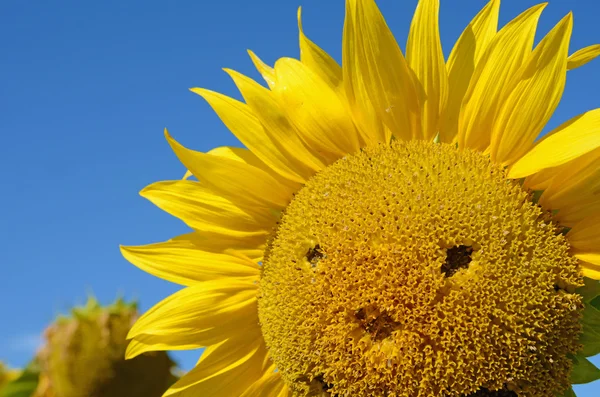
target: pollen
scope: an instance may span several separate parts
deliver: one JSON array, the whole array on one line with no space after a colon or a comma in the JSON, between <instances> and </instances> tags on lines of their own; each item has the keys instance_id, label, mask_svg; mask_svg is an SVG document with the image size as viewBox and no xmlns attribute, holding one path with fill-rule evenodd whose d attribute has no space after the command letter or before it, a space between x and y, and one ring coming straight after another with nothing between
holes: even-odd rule
<instances>
[{"instance_id":1,"label":"pollen","mask_svg":"<svg viewBox=\"0 0 600 397\"><path fill-rule=\"evenodd\" d=\"M259 319L270 356L294 396L382 396L411 397L540 396L558 395L570 386L571 354L578 352L582 303L574 288L583 284L577 261L569 253L569 247L561 229L517 182L507 179L506 170L492 163L486 155L445 144L395 141L390 145L371 147L343 158L316 175L298 192L285 211L267 247L259 284Z\"/></svg>"}]
</instances>

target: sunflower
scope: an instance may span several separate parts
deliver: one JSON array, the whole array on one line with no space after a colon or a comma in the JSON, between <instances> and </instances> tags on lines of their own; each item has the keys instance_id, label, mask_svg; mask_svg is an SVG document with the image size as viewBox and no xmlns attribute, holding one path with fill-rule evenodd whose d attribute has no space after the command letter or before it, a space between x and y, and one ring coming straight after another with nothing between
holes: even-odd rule
<instances>
[{"instance_id":1,"label":"sunflower","mask_svg":"<svg viewBox=\"0 0 600 397\"><path fill-rule=\"evenodd\" d=\"M137 303L128 303L119 298L111 305L101 306L95 298L90 297L85 305L73 308L69 315L58 317L44 332L45 344L38 352L34 360L24 372L27 380L34 376L36 385L31 392L26 393L22 390L19 396L40 397L159 397L176 380L171 371L175 365L166 352L152 352L137 357L133 360L125 361L123 357L127 344L126 335L132 324L138 316Z\"/></svg>"},{"instance_id":2,"label":"sunflower","mask_svg":"<svg viewBox=\"0 0 600 397\"><path fill-rule=\"evenodd\" d=\"M421 0L416 8L404 56L373 0L346 0L342 67L303 33L299 16L300 59L281 58L271 67L249 52L267 87L235 71L226 70L240 90L245 103L206 89L191 89L204 98L247 149L220 147L203 154L183 147L165 131L169 144L188 171L183 180L155 182L140 194L190 226L193 232L154 245L121 247L124 257L143 270L186 287L150 309L131 329L128 358L153 350L206 348L196 366L166 392L165 396L273 396L574 396L571 385L599 379L600 372L585 358L600 352L600 182L600 108L583 113L536 141L560 101L568 72L600 55L600 45L590 46L568 55L573 16L569 13L533 48L537 23L545 4L532 7L498 30L499 0L491 0L466 28L445 61L438 31L439 0Z\"/></svg>"}]
</instances>

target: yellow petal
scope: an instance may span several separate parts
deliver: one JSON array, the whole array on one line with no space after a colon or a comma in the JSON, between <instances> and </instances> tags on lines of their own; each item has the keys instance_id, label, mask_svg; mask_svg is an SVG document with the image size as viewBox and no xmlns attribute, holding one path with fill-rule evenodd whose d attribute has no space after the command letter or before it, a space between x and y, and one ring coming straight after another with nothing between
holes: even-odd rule
<instances>
[{"instance_id":1,"label":"yellow petal","mask_svg":"<svg viewBox=\"0 0 600 397\"><path fill-rule=\"evenodd\" d=\"M306 180L296 171L293 163L291 163L286 155L281 149L275 137L270 134L262 125L249 106L234 99L213 91L200 88L192 88L191 91L203 97L210 105L230 131L251 151L262 161L273 170L282 176L295 182L304 183Z\"/></svg>"},{"instance_id":2,"label":"yellow petal","mask_svg":"<svg viewBox=\"0 0 600 397\"><path fill-rule=\"evenodd\" d=\"M149 185L139 193L163 210L180 219L193 229L200 231L213 232L234 237L264 236L270 232L276 223L277 219L271 215L267 209L260 209L250 206L242 208L228 200L214 193L198 182L190 181L163 181Z\"/></svg>"},{"instance_id":3,"label":"yellow petal","mask_svg":"<svg viewBox=\"0 0 600 397\"><path fill-rule=\"evenodd\" d=\"M273 365L271 368L267 369L261 378L254 382L240 397L279 397L280 395L287 387L281 377L281 372L275 372L275 368Z\"/></svg>"},{"instance_id":4,"label":"yellow petal","mask_svg":"<svg viewBox=\"0 0 600 397\"><path fill-rule=\"evenodd\" d=\"M557 128L550 133L543 139L530 151L516 162L511 168L509 174L509 178L519 178L533 174L543 169L558 166L564 164L600 147L600 109L596 109L578 116L568 121Z\"/></svg>"},{"instance_id":5,"label":"yellow petal","mask_svg":"<svg viewBox=\"0 0 600 397\"><path fill-rule=\"evenodd\" d=\"M600 214L595 214L592 216L588 217L575 225L573 227L568 233L567 237L571 246L575 252L592 252L596 251L600 253Z\"/></svg>"},{"instance_id":6,"label":"yellow petal","mask_svg":"<svg viewBox=\"0 0 600 397\"><path fill-rule=\"evenodd\" d=\"M374 111L396 137L403 139L421 138L419 98L414 83L414 77L397 43L378 8L373 0L347 0L343 42L344 54L343 59L344 79L351 79L344 85L354 91L347 92L351 105L354 100L360 105L367 102L362 96L367 95ZM367 108L367 120L371 119L368 114L371 110Z\"/></svg>"},{"instance_id":7,"label":"yellow petal","mask_svg":"<svg viewBox=\"0 0 600 397\"><path fill-rule=\"evenodd\" d=\"M127 260L146 272L163 279L186 286L194 285L198 282L234 277L259 277L259 266L250 260L225 254L221 254L203 251L189 241L181 240L173 240L164 242L142 246L121 246L121 253Z\"/></svg>"},{"instance_id":8,"label":"yellow petal","mask_svg":"<svg viewBox=\"0 0 600 397\"><path fill-rule=\"evenodd\" d=\"M280 175L268 166L249 150L244 148L224 146L213 148L206 153L213 156L223 157L227 159L234 160L256 168L263 171L272 177L281 185L283 185L283 189L291 195L299 190L302 186L302 184L297 182L292 181Z\"/></svg>"},{"instance_id":9,"label":"yellow petal","mask_svg":"<svg viewBox=\"0 0 600 397\"><path fill-rule=\"evenodd\" d=\"M206 327L204 332L200 333L182 332L178 331L178 334L170 337L163 335L142 334L138 335L129 342L126 351L126 359L130 359L147 352L158 351L167 351L196 350L210 344L218 343L234 334L239 326L253 326L247 317L239 317L242 319L234 324L227 324L218 328L210 329Z\"/></svg>"},{"instance_id":10,"label":"yellow petal","mask_svg":"<svg viewBox=\"0 0 600 397\"><path fill-rule=\"evenodd\" d=\"M351 12L350 7L346 7L346 16L344 25L343 36L342 63L344 92L346 97L346 101L351 111L353 119L365 142L373 145L379 142L386 144L390 141L392 134L389 128L385 127L375 110L370 98L365 79L361 72L356 44L356 37L354 31L354 24Z\"/></svg>"},{"instance_id":11,"label":"yellow petal","mask_svg":"<svg viewBox=\"0 0 600 397\"><path fill-rule=\"evenodd\" d=\"M448 78L440 39L439 26L439 0L420 0L417 7L413 18L407 43L406 58L409 66L417 77L424 94L420 101L422 134L420 138L431 140L437 135L440 117L445 108L448 94Z\"/></svg>"},{"instance_id":12,"label":"yellow petal","mask_svg":"<svg viewBox=\"0 0 600 397\"><path fill-rule=\"evenodd\" d=\"M165 351L170 349L170 347L160 343L153 344L151 340L149 343L147 343L132 339L127 345L125 358L130 359L134 358L141 354L148 352L155 351ZM196 345L191 343L189 349L194 349Z\"/></svg>"},{"instance_id":13,"label":"yellow petal","mask_svg":"<svg viewBox=\"0 0 600 397\"><path fill-rule=\"evenodd\" d=\"M248 54L249 54L256 68L267 83L270 89L273 89L275 82L275 73L272 67L269 66L265 63L252 51L248 50Z\"/></svg>"},{"instance_id":14,"label":"yellow petal","mask_svg":"<svg viewBox=\"0 0 600 397\"><path fill-rule=\"evenodd\" d=\"M457 41L448 59L447 65L449 90L447 103L440 127L440 141L449 143L454 140L458 132L458 120L462 102L472 77L475 67L497 32L500 0L491 0L474 18L463 32Z\"/></svg>"},{"instance_id":15,"label":"yellow petal","mask_svg":"<svg viewBox=\"0 0 600 397\"><path fill-rule=\"evenodd\" d=\"M600 252L594 253L576 254L575 257L580 260L585 262L596 266L600 266Z\"/></svg>"},{"instance_id":16,"label":"yellow petal","mask_svg":"<svg viewBox=\"0 0 600 397\"><path fill-rule=\"evenodd\" d=\"M583 220L600 212L600 195L596 195L595 197L589 197L585 200L573 200L574 202L565 207L561 208L558 213L554 217L560 224L566 227L572 227Z\"/></svg>"},{"instance_id":17,"label":"yellow petal","mask_svg":"<svg viewBox=\"0 0 600 397\"><path fill-rule=\"evenodd\" d=\"M238 257L249 258L257 264L262 259L266 245L267 236L265 235L238 237L210 232L193 232L173 237L171 241L183 240L188 244L192 244L199 250L216 253L222 253Z\"/></svg>"},{"instance_id":18,"label":"yellow petal","mask_svg":"<svg viewBox=\"0 0 600 397\"><path fill-rule=\"evenodd\" d=\"M299 7L297 15L298 19L300 54L300 61L304 64L331 87L336 88L341 85L342 77L342 69L333 58L318 46L306 37L303 31L301 19L301 7Z\"/></svg>"},{"instance_id":19,"label":"yellow petal","mask_svg":"<svg viewBox=\"0 0 600 397\"><path fill-rule=\"evenodd\" d=\"M172 396L194 396L211 397L240 396L263 375L265 370L263 366L267 352L260 334L252 333L243 338L231 338L217 345L211 346L206 349L196 367L187 373L166 392L163 397Z\"/></svg>"},{"instance_id":20,"label":"yellow petal","mask_svg":"<svg viewBox=\"0 0 600 397\"><path fill-rule=\"evenodd\" d=\"M543 190L547 189L550 185L554 177L556 172L554 168L548 168L527 177L525 180L523 185L525 189L538 190Z\"/></svg>"},{"instance_id":21,"label":"yellow petal","mask_svg":"<svg viewBox=\"0 0 600 397\"><path fill-rule=\"evenodd\" d=\"M582 269L583 275L600 281L600 214L596 213L586 218L574 226L567 234L567 238L576 257L583 262L580 263Z\"/></svg>"},{"instance_id":22,"label":"yellow petal","mask_svg":"<svg viewBox=\"0 0 600 397\"><path fill-rule=\"evenodd\" d=\"M193 174L188 170L186 170L186 172L182 178L184 180L186 180L193 176Z\"/></svg>"},{"instance_id":23,"label":"yellow petal","mask_svg":"<svg viewBox=\"0 0 600 397\"><path fill-rule=\"evenodd\" d=\"M571 211L582 204L593 202L595 196L599 194L600 188L600 148L598 148L562 166L553 168L555 172L552 182L545 190L540 199L539 203L547 209L559 210L559 216L563 216L565 212Z\"/></svg>"},{"instance_id":24,"label":"yellow petal","mask_svg":"<svg viewBox=\"0 0 600 397\"><path fill-rule=\"evenodd\" d=\"M458 141L460 147L481 150L487 149L491 139L491 133L498 110L514 83L511 83L516 73L527 60L531 53L538 20L542 11L546 4L540 4L529 9L511 21L496 34L476 66L462 104L462 108L459 116Z\"/></svg>"},{"instance_id":25,"label":"yellow petal","mask_svg":"<svg viewBox=\"0 0 600 397\"><path fill-rule=\"evenodd\" d=\"M568 70L572 70L582 66L586 64L600 55L600 44L596 44L581 49L569 56L567 66Z\"/></svg>"},{"instance_id":26,"label":"yellow petal","mask_svg":"<svg viewBox=\"0 0 600 397\"><path fill-rule=\"evenodd\" d=\"M277 181L287 193L291 195L299 190L304 185L300 183L292 181L280 175L262 161L253 153L249 150L245 148L224 146L213 148L206 153L213 156L225 157L227 159L238 161L263 171L269 175Z\"/></svg>"},{"instance_id":27,"label":"yellow petal","mask_svg":"<svg viewBox=\"0 0 600 397\"><path fill-rule=\"evenodd\" d=\"M276 80L274 91L287 116L308 146L330 160L333 161L347 154L356 152L360 149L359 136L355 128L350 115L336 92L317 75L300 62L290 58L282 58L277 61L275 66Z\"/></svg>"},{"instance_id":28,"label":"yellow petal","mask_svg":"<svg viewBox=\"0 0 600 397\"><path fill-rule=\"evenodd\" d=\"M165 134L172 148L181 162L193 173L196 178L211 189L235 202L242 202L251 205L257 205L262 207L282 209L288 204L294 192L286 188L273 177L261 169L239 161L194 151L187 149L172 139L165 129Z\"/></svg>"},{"instance_id":29,"label":"yellow petal","mask_svg":"<svg viewBox=\"0 0 600 397\"><path fill-rule=\"evenodd\" d=\"M256 298L257 292L253 277L242 279L230 278L201 282L176 292L153 307L140 317L129 332L128 338L137 341L128 347L127 357L131 358L146 351L159 350L174 350L193 349L217 343L244 332L259 329Z\"/></svg>"},{"instance_id":30,"label":"yellow petal","mask_svg":"<svg viewBox=\"0 0 600 397\"><path fill-rule=\"evenodd\" d=\"M292 164L295 171L306 179L310 178L318 171L325 167L323 161L314 155L311 151L307 149L290 123L274 97L273 93L249 78L232 70L225 70L231 76L246 102L262 125L278 149L288 160Z\"/></svg>"},{"instance_id":31,"label":"yellow petal","mask_svg":"<svg viewBox=\"0 0 600 397\"><path fill-rule=\"evenodd\" d=\"M568 232L567 237L572 248L572 251L579 260L583 275L593 279L600 280L600 214L597 213L579 222Z\"/></svg>"},{"instance_id":32,"label":"yellow petal","mask_svg":"<svg viewBox=\"0 0 600 397\"><path fill-rule=\"evenodd\" d=\"M566 83L566 71L569 43L571 35L573 21L572 14L568 13L548 34L539 44L528 60L518 72L517 83L508 97L504 100L492 130L491 158L498 163L506 165L512 164L527 152L552 115L560 100Z\"/></svg>"},{"instance_id":33,"label":"yellow petal","mask_svg":"<svg viewBox=\"0 0 600 397\"><path fill-rule=\"evenodd\" d=\"M596 255L592 257L581 256L590 260L594 260L597 264L595 265L586 261L581 261L580 264L583 276L596 280L600 280L600 265L598 265L598 261L600 260L600 256Z\"/></svg>"},{"instance_id":34,"label":"yellow petal","mask_svg":"<svg viewBox=\"0 0 600 397\"><path fill-rule=\"evenodd\" d=\"M223 157L232 160L244 163L251 166L258 168L268 173L270 172L270 168L263 163L250 151L246 149L242 148L226 146L222 146L214 148L207 152L209 154L215 156Z\"/></svg>"}]
</instances>

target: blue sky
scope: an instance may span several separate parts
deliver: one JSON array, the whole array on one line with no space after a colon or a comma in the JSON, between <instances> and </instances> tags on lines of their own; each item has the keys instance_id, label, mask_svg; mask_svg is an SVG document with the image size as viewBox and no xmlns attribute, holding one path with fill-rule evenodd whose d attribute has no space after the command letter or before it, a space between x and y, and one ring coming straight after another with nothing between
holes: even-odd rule
<instances>
[{"instance_id":1,"label":"blue sky","mask_svg":"<svg viewBox=\"0 0 600 397\"><path fill-rule=\"evenodd\" d=\"M118 251L118 244L142 244L162 240L187 231L186 227L137 195L139 190L153 181L180 178L185 171L167 146L162 133L164 126L184 145L203 151L220 145L239 145L201 98L186 89L197 85L240 97L222 67L229 67L258 79L245 50L250 48L269 63L282 56L298 56L296 17L297 6L303 5L305 33L340 60L344 0L129 1L0 1L0 175L3 185L0 201L0 244L2 275L0 282L0 358L21 366L29 359L45 325L75 303L82 303L91 291L106 303L119 294L140 300L144 310L178 288L148 275L125 262ZM546 33L567 11L574 10L575 22L572 49L600 42L599 6L595 0L552 0L541 18L540 33ZM600 59L569 74L566 92L550 126L555 125L588 109L600 107ZM447 54L458 35L485 1L442 0L441 27L444 49ZM379 0L379 4L403 48L416 0ZM536 2L528 0L503 0L501 24ZM196 361L198 352L176 354L184 368ZM599 385L579 387L580 396L590 396Z\"/></svg>"}]
</instances>

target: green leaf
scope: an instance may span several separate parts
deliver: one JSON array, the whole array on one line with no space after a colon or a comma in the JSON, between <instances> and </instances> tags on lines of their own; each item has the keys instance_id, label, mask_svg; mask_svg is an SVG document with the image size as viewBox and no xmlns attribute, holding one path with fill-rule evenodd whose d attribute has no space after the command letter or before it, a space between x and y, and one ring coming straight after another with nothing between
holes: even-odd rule
<instances>
[{"instance_id":1,"label":"green leaf","mask_svg":"<svg viewBox=\"0 0 600 397\"><path fill-rule=\"evenodd\" d=\"M575 356L570 356L573 363L573 369L571 375L571 384L580 384L589 383L594 381L600 379L600 371L597 367L584 357L580 355Z\"/></svg>"},{"instance_id":2,"label":"green leaf","mask_svg":"<svg viewBox=\"0 0 600 397\"><path fill-rule=\"evenodd\" d=\"M0 397L31 397L37 388L39 379L40 371L38 363L34 359L25 368L17 378L6 384L4 386L0 391Z\"/></svg>"},{"instance_id":3,"label":"green leaf","mask_svg":"<svg viewBox=\"0 0 600 397\"><path fill-rule=\"evenodd\" d=\"M25 369L19 377L5 385L0 392L0 397L28 397L32 396L36 389L38 384L39 372L35 372L28 369Z\"/></svg>"}]
</instances>

